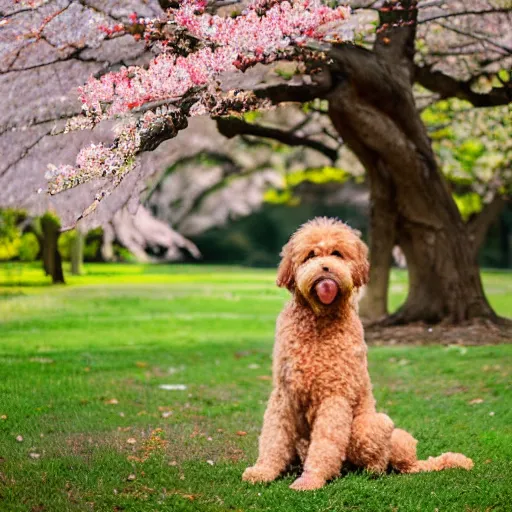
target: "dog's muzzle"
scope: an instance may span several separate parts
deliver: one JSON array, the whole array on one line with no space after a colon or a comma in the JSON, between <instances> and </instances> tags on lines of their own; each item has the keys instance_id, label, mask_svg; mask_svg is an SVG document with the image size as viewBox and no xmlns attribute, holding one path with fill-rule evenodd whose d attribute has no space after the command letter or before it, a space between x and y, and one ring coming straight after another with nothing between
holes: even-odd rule
<instances>
[{"instance_id":1,"label":"dog's muzzle","mask_svg":"<svg viewBox=\"0 0 512 512\"><path fill-rule=\"evenodd\" d=\"M329 278L325 278L320 280L316 283L314 288L319 300L325 305L330 305L336 298L338 294L339 290L338 284L334 280Z\"/></svg>"}]
</instances>

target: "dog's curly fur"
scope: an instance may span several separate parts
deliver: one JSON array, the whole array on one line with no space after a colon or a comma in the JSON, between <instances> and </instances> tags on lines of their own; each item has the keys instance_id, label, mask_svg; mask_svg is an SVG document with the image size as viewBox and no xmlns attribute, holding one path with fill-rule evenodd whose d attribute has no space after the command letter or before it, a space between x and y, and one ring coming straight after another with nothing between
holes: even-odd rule
<instances>
[{"instance_id":1,"label":"dog's curly fur","mask_svg":"<svg viewBox=\"0 0 512 512\"><path fill-rule=\"evenodd\" d=\"M259 441L259 456L255 465L246 469L242 478L251 483L275 480L295 458L300 457L303 464L303 473L290 487L297 490L317 489L339 474L344 460L379 474L391 467L401 472L411 473L457 467L471 469L474 463L462 454L450 453L419 462L416 456L416 440L406 431L396 428L389 416L377 412L367 365L367 352L362 325L357 312L357 290L369 281L369 268L366 246L355 231L337 219L317 218L302 226L284 247L277 277L277 286L289 288L293 295L278 318L273 358L273 388L264 418L263 428ZM320 300L316 285L325 278L336 283L337 295L328 305Z\"/></svg>"}]
</instances>

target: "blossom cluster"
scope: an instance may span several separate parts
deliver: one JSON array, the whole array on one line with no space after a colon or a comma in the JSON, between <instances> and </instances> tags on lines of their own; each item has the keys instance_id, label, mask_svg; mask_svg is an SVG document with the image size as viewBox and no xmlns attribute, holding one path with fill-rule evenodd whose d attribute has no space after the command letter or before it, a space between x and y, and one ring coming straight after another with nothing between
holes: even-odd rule
<instances>
[{"instance_id":1,"label":"blossom cluster","mask_svg":"<svg viewBox=\"0 0 512 512\"><path fill-rule=\"evenodd\" d=\"M148 104L165 101L180 106L180 99L193 89L204 87L204 99L199 94L196 104L187 108L185 113L189 116L208 113L223 101L212 101L212 84L221 72L235 72L257 62L271 62L291 49L305 44L308 39L324 40L330 24L339 24L349 17L349 9L345 7L330 8L322 4L320 0L256 0L240 15L233 18L207 14L205 0L183 0L178 9L170 9L162 20L140 20L133 14L130 18L131 24L149 32L158 30L170 40L182 37L199 42L185 47L189 50L177 52L174 44L160 46L164 50L145 67L133 66L95 78L91 77L80 90L83 112L90 123L73 122L69 129L93 125L103 119L122 116L131 116L132 120L112 146L93 145L83 149L78 155L75 166L52 167L47 174L50 193L54 194L98 177L121 176L133 168L135 155L148 147L140 142L140 133L153 118ZM142 122L133 119L140 112L144 113ZM249 99L244 110L255 106ZM118 26L110 29L113 34L119 32ZM163 25L169 30L161 31Z\"/></svg>"},{"instance_id":2,"label":"blossom cluster","mask_svg":"<svg viewBox=\"0 0 512 512\"><path fill-rule=\"evenodd\" d=\"M338 7L333 9L322 4L316 0L296 0L292 2L286 1L275 3L262 15L258 15L258 9L249 8L242 15L235 18L214 16L206 14L195 14L194 4L186 3L175 13L175 19L178 24L186 28L193 35L201 39L210 41L218 45L223 45L231 47L234 53L240 54L253 53L271 53L293 44L301 44L308 38L323 38L320 28L328 23L346 19L350 13L347 7Z\"/></svg>"},{"instance_id":3,"label":"blossom cluster","mask_svg":"<svg viewBox=\"0 0 512 512\"><path fill-rule=\"evenodd\" d=\"M212 77L222 71L235 70L233 63L233 53L229 47L213 50L207 47L185 57L177 57L171 54L161 54L150 63L147 69L140 67L123 68L118 72L106 74L99 79L92 77L80 91L84 112L97 120L122 114L149 102L165 99L179 99L192 87L208 83Z\"/></svg>"},{"instance_id":4,"label":"blossom cluster","mask_svg":"<svg viewBox=\"0 0 512 512\"><path fill-rule=\"evenodd\" d=\"M118 136L114 145L108 146L101 144L92 144L82 149L77 156L75 166L65 165L58 167L50 165L45 175L48 182L48 193L54 194L98 178L111 178L116 176L120 177L130 171L135 166L135 156L140 147L140 137L135 121L131 119L116 128Z\"/></svg>"},{"instance_id":5,"label":"blossom cluster","mask_svg":"<svg viewBox=\"0 0 512 512\"><path fill-rule=\"evenodd\" d=\"M252 63L265 60L290 46L304 44L307 39L322 39L325 35L321 30L326 24L347 19L350 11L345 7L329 8L317 0L297 0L274 3L263 15L259 15L257 9L250 8L236 18L223 17L201 13L205 2L184 1L180 8L175 10L171 22L198 39L210 44L186 56L177 56L171 52L159 54L146 69L134 66L107 74L98 79L91 77L80 93L85 113L102 118L121 114L148 102L165 99L178 98L192 87L208 83L222 71L235 71L237 65L249 58Z\"/></svg>"}]
</instances>

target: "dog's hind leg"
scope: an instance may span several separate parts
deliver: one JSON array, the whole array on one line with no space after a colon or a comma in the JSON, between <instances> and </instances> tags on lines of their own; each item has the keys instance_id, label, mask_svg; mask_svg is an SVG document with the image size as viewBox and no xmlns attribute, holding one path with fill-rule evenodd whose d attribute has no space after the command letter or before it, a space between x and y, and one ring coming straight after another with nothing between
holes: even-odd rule
<instances>
[{"instance_id":1,"label":"dog's hind leg","mask_svg":"<svg viewBox=\"0 0 512 512\"><path fill-rule=\"evenodd\" d=\"M351 436L347 456L348 460L359 467L364 467L370 471L380 473L386 471L389 463L390 455L391 438L394 427L392 420L385 414L373 412L374 413L361 414L355 417L352 424Z\"/></svg>"},{"instance_id":2,"label":"dog's hind leg","mask_svg":"<svg viewBox=\"0 0 512 512\"><path fill-rule=\"evenodd\" d=\"M265 413L262 431L259 440L259 455L255 465L246 469L241 479L252 483L274 481L280 474L293 460L296 455L297 428L295 421L296 416L292 410L284 394L275 389L272 393Z\"/></svg>"},{"instance_id":3,"label":"dog's hind leg","mask_svg":"<svg viewBox=\"0 0 512 512\"><path fill-rule=\"evenodd\" d=\"M473 465L473 461L462 454L449 452L444 453L437 457L430 457L426 460L417 460L416 449L417 440L409 433L401 429L395 429L392 434L391 439L391 449L390 464L397 470L404 473L415 473L427 471L438 471L450 468L460 468L468 470L472 469Z\"/></svg>"}]
</instances>

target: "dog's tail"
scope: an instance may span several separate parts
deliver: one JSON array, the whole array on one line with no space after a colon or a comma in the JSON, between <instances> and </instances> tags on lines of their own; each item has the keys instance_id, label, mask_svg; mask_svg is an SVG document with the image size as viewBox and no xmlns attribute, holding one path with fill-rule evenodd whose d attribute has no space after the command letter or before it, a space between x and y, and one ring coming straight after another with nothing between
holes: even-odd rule
<instances>
[{"instance_id":1,"label":"dog's tail","mask_svg":"<svg viewBox=\"0 0 512 512\"><path fill-rule=\"evenodd\" d=\"M403 473L413 473L433 471L438 471L451 468L460 468L468 470L472 469L474 464L472 460L462 454L449 452L444 453L437 457L430 457L426 460L417 460L416 449L417 440L409 433L401 429L394 429L391 439L391 453L390 462L393 468Z\"/></svg>"},{"instance_id":2,"label":"dog's tail","mask_svg":"<svg viewBox=\"0 0 512 512\"><path fill-rule=\"evenodd\" d=\"M447 452L435 457L430 457L426 460L417 460L409 472L411 473L435 471L439 471L451 468L460 468L468 470L472 469L474 465L473 461L469 458L460 453Z\"/></svg>"}]
</instances>

